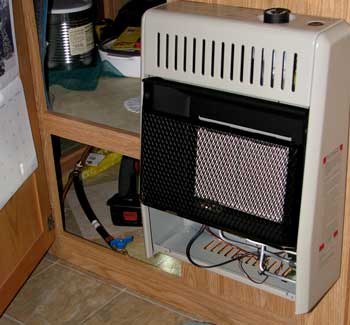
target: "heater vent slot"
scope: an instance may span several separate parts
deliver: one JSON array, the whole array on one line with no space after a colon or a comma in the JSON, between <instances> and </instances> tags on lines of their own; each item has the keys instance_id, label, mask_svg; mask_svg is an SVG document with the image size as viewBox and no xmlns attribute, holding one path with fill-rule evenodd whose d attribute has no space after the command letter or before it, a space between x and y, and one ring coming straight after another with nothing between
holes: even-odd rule
<instances>
[{"instance_id":1,"label":"heater vent slot","mask_svg":"<svg viewBox=\"0 0 350 325\"><path fill-rule=\"evenodd\" d=\"M204 38L202 41L202 74L204 77L206 69L205 70L206 65L205 67L205 61L206 45L206 41Z\"/></svg>"},{"instance_id":2,"label":"heater vent slot","mask_svg":"<svg viewBox=\"0 0 350 325\"><path fill-rule=\"evenodd\" d=\"M231 48L230 65L230 78L231 82L233 80L234 70L234 65L235 49L235 45L233 44L231 44Z\"/></svg>"},{"instance_id":3,"label":"heater vent slot","mask_svg":"<svg viewBox=\"0 0 350 325\"><path fill-rule=\"evenodd\" d=\"M187 37L184 37L183 52L183 71L186 72L187 68Z\"/></svg>"},{"instance_id":4,"label":"heater vent slot","mask_svg":"<svg viewBox=\"0 0 350 325\"><path fill-rule=\"evenodd\" d=\"M255 47L252 47L251 52L251 57L250 74L250 83L253 84L254 82L254 69L255 53Z\"/></svg>"},{"instance_id":5,"label":"heater vent slot","mask_svg":"<svg viewBox=\"0 0 350 325\"><path fill-rule=\"evenodd\" d=\"M214 77L215 75L215 41L212 41L211 50L211 77Z\"/></svg>"},{"instance_id":6,"label":"heater vent slot","mask_svg":"<svg viewBox=\"0 0 350 325\"><path fill-rule=\"evenodd\" d=\"M205 86L209 84L213 87L249 95L269 96L270 100L274 96L278 99L301 95L307 88L302 89L299 78L303 74L299 73L300 63L303 58L300 54L282 47L276 47L259 46L259 44L247 44L217 39L210 39L201 35L187 35L163 32L158 32L154 35L156 54L152 59L153 63L146 64L146 68L153 70L150 75L168 78L182 82L187 82Z\"/></svg>"},{"instance_id":7,"label":"heater vent slot","mask_svg":"<svg viewBox=\"0 0 350 325\"><path fill-rule=\"evenodd\" d=\"M295 53L294 55L293 64L293 74L292 87L292 91L295 92L296 90L297 81L298 59L298 54Z\"/></svg>"}]
</instances>

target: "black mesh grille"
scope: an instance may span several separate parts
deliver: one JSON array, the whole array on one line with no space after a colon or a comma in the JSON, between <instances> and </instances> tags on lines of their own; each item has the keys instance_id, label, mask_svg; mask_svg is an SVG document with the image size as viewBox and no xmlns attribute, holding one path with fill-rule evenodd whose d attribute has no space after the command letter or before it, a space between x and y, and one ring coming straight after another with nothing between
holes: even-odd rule
<instances>
[{"instance_id":1,"label":"black mesh grille","mask_svg":"<svg viewBox=\"0 0 350 325\"><path fill-rule=\"evenodd\" d=\"M296 242L299 208L300 189L294 179L298 165L298 151L296 146L276 140L272 142L242 135L193 124L179 120L144 112L142 130L141 199L145 205L164 210L171 211L183 217L268 243L283 246L294 246Z\"/></svg>"},{"instance_id":2,"label":"black mesh grille","mask_svg":"<svg viewBox=\"0 0 350 325\"><path fill-rule=\"evenodd\" d=\"M195 196L202 199L214 201L227 207L231 208L279 223L283 222L288 166L289 148L241 136L199 128L197 132L197 152L196 163Z\"/></svg>"}]
</instances>

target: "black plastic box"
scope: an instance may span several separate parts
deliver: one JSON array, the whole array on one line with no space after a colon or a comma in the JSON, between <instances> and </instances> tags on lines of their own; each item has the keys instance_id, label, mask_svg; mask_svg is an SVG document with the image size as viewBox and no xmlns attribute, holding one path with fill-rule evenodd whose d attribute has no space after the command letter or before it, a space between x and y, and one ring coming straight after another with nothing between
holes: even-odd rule
<instances>
[{"instance_id":1,"label":"black plastic box","mask_svg":"<svg viewBox=\"0 0 350 325\"><path fill-rule=\"evenodd\" d=\"M136 197L120 197L118 193L111 198L107 201L107 205L109 205L110 209L111 216L113 224L119 226L142 226L141 210L138 196Z\"/></svg>"}]
</instances>

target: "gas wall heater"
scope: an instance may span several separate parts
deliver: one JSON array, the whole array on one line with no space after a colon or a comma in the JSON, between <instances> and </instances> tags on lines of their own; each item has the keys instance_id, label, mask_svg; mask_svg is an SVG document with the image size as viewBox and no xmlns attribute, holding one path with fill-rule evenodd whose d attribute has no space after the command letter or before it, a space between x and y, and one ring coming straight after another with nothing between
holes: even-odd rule
<instances>
[{"instance_id":1,"label":"gas wall heater","mask_svg":"<svg viewBox=\"0 0 350 325\"><path fill-rule=\"evenodd\" d=\"M348 139L350 67L350 29L346 23L340 20L289 14L289 10L273 9L264 11L190 2L173 2L147 11L143 18L142 53L143 88L141 170L141 198L147 255L164 252L200 266L221 265L211 269L215 272L295 301L297 314L308 312L321 298L339 277L341 257Z\"/></svg>"}]
</instances>

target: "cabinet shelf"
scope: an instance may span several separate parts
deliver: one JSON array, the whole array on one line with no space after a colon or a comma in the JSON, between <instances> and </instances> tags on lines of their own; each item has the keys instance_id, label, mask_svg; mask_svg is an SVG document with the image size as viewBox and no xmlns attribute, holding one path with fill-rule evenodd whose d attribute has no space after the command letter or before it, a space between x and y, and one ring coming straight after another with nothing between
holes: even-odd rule
<instances>
[{"instance_id":1,"label":"cabinet shelf","mask_svg":"<svg viewBox=\"0 0 350 325\"><path fill-rule=\"evenodd\" d=\"M140 95L140 79L134 78L100 78L96 91L76 91L68 90L58 85L53 85L50 89L50 93L53 103L53 111L59 113L65 114L89 121L112 127L117 128L136 133L139 133L139 122L140 118L138 113L129 112L124 106L124 101L130 98L136 97Z\"/></svg>"},{"instance_id":2,"label":"cabinet shelf","mask_svg":"<svg viewBox=\"0 0 350 325\"><path fill-rule=\"evenodd\" d=\"M124 107L124 101L130 98L140 96L140 80L133 78L101 78L96 91L76 91L68 90L60 86L55 85L50 88L50 94L53 98L53 110L49 112L44 112L44 117L49 133L55 135L79 142L122 153L135 158L139 158L140 146L139 131L140 133L140 114L136 113L130 112Z\"/></svg>"}]
</instances>

